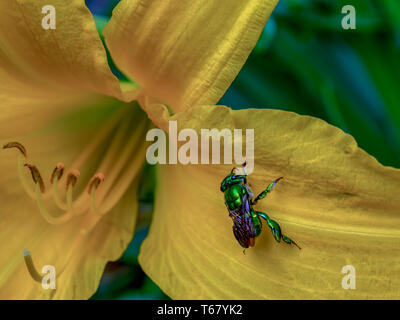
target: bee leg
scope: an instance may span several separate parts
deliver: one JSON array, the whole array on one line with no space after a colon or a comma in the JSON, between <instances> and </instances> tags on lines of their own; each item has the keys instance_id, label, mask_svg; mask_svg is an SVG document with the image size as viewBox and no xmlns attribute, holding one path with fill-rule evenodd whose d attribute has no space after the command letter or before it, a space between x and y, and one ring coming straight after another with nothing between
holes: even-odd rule
<instances>
[{"instance_id":1,"label":"bee leg","mask_svg":"<svg viewBox=\"0 0 400 320\"><path fill-rule=\"evenodd\" d=\"M286 236L282 234L282 238L286 243L295 245L300 251L301 249L301 247L296 244L293 240Z\"/></svg>"},{"instance_id":2,"label":"bee leg","mask_svg":"<svg viewBox=\"0 0 400 320\"><path fill-rule=\"evenodd\" d=\"M262 192L253 200L251 202L252 205L256 204L258 201L265 198L267 194L271 192L279 180L280 180L284 177L280 177L269 184L266 189Z\"/></svg>"},{"instance_id":3,"label":"bee leg","mask_svg":"<svg viewBox=\"0 0 400 320\"><path fill-rule=\"evenodd\" d=\"M281 229L278 223L275 221L269 218L268 215L262 212L255 212L266 221L271 231L274 238L278 243L282 240L286 243L295 245L298 249L301 249L294 241L285 235L282 234Z\"/></svg>"}]
</instances>

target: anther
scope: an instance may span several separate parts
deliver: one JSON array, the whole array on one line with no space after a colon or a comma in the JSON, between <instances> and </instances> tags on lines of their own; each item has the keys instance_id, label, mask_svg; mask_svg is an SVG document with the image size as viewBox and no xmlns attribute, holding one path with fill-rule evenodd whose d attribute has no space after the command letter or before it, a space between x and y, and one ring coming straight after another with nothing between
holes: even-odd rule
<instances>
[{"instance_id":1,"label":"anther","mask_svg":"<svg viewBox=\"0 0 400 320\"><path fill-rule=\"evenodd\" d=\"M77 181L80 176L80 172L78 170L74 170L70 172L69 172L67 176L66 187L67 192L71 184L73 188L76 185Z\"/></svg>"},{"instance_id":2,"label":"anther","mask_svg":"<svg viewBox=\"0 0 400 320\"><path fill-rule=\"evenodd\" d=\"M25 163L24 166L28 167L28 168L30 171L33 179L36 184L39 184L41 193L45 193L45 185L39 171L36 166L30 163Z\"/></svg>"},{"instance_id":3,"label":"anther","mask_svg":"<svg viewBox=\"0 0 400 320\"><path fill-rule=\"evenodd\" d=\"M23 255L25 262L27 268L29 273L34 280L41 283L43 278L38 272L35 267L30 253L28 250L24 250Z\"/></svg>"},{"instance_id":4,"label":"anther","mask_svg":"<svg viewBox=\"0 0 400 320\"><path fill-rule=\"evenodd\" d=\"M58 182L61 178L64 172L64 167L65 167L63 163L59 162L54 169L50 178L50 183L53 184L54 178L58 178L57 179Z\"/></svg>"},{"instance_id":5,"label":"anther","mask_svg":"<svg viewBox=\"0 0 400 320\"><path fill-rule=\"evenodd\" d=\"M3 145L3 149L12 148L17 148L22 154L26 159L27 157L27 153L25 148L21 143L17 142L10 142Z\"/></svg>"},{"instance_id":6,"label":"anther","mask_svg":"<svg viewBox=\"0 0 400 320\"><path fill-rule=\"evenodd\" d=\"M54 200L57 205L60 209L65 210L67 209L66 205L60 201L58 193L58 183L62 177L64 172L64 167L65 167L63 163L59 162L54 169L50 178L50 183L52 184L52 188Z\"/></svg>"},{"instance_id":7,"label":"anther","mask_svg":"<svg viewBox=\"0 0 400 320\"><path fill-rule=\"evenodd\" d=\"M96 190L99 186L104 180L104 175L101 173L97 173L97 174L93 176L88 185L88 190L87 190L90 196L90 206L92 211L97 215L101 215L103 214L98 208L96 205L95 200Z\"/></svg>"},{"instance_id":8,"label":"anther","mask_svg":"<svg viewBox=\"0 0 400 320\"><path fill-rule=\"evenodd\" d=\"M88 190L87 190L90 195L91 193L92 187L95 187L97 189L99 186L104 180L104 175L101 173L96 173L91 179L88 185Z\"/></svg>"}]
</instances>

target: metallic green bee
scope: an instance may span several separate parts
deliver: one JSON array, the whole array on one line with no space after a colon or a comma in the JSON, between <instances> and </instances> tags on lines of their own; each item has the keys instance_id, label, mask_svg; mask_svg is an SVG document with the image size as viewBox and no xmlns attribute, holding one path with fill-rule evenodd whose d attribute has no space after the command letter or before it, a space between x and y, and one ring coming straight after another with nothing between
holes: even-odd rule
<instances>
[{"instance_id":1,"label":"metallic green bee","mask_svg":"<svg viewBox=\"0 0 400 320\"><path fill-rule=\"evenodd\" d=\"M233 232L236 239L243 248L253 247L255 244L255 238L262 232L262 224L261 217L265 220L271 230L273 236L277 242L283 241L289 244L293 244L301 249L293 240L281 233L281 228L277 222L269 218L267 214L254 210L253 207L258 201L266 197L267 194L271 192L279 180L281 180L283 177L277 179L268 185L266 189L255 198L253 199L254 195L247 184L247 175L245 169L246 162L241 166L245 174L241 175L234 173L237 168L233 168L230 174L222 181L220 189L224 193L226 206L233 221Z\"/></svg>"}]
</instances>

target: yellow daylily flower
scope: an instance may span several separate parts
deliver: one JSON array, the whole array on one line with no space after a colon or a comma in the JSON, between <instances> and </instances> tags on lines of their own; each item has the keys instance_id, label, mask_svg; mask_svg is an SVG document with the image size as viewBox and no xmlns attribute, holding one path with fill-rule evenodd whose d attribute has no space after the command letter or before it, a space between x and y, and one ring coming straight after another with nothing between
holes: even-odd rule
<instances>
[{"instance_id":1,"label":"yellow daylily flower","mask_svg":"<svg viewBox=\"0 0 400 320\"><path fill-rule=\"evenodd\" d=\"M159 102L143 99L141 104L152 121L159 127L168 132L168 121L177 120L179 129L192 128L200 135L201 129L255 129L255 169L249 180L254 192L262 192L268 183L280 176L285 178L267 199L257 204L257 209L266 212L280 223L285 234L295 239L302 249L275 242L269 231L264 231L256 241L256 245L244 255L232 232L232 223L227 214L223 196L219 189L221 181L230 172L232 165L159 165L158 170L158 181L153 219L148 236L141 247L139 261L144 270L171 298L178 299L394 299L400 299L400 280L395 276L400 270L400 170L383 166L359 147L351 136L319 119L276 110L248 110L233 111L227 107L215 105L228 84L224 72L233 65L224 59L234 57L233 62L242 62L248 51L236 49L233 54L226 51L238 44L247 48L248 33L233 41L242 20L249 14L254 14L249 29L259 28L267 10L276 3L265 1L265 8L259 3L240 2L236 11L227 8L232 1L218 1L224 9L224 20L216 14L214 4L193 6L184 1L175 6L161 0L146 2L120 2L113 14L129 25L129 32L121 32L124 26L111 22L107 27L105 33L108 46L118 66L133 78L144 84ZM342 287L343 269L348 264L356 269L356 290L346 290ZM213 35L201 33L209 20ZM211 51L207 44L218 45L217 51ZM214 33L221 30L228 32L223 36ZM170 118L168 108L177 113ZM190 23L182 20L188 14Z\"/></svg>"},{"instance_id":2,"label":"yellow daylily flower","mask_svg":"<svg viewBox=\"0 0 400 320\"><path fill-rule=\"evenodd\" d=\"M1 228L0 235L2 263L0 267L0 298L12 299L53 298L81 299L90 297L95 291L107 261L117 259L123 252L132 237L137 213L137 200L136 191L146 148L145 134L151 124L134 100L139 101L152 120L156 116L152 111L157 102L167 104L176 113L198 104L215 104L236 76L256 42L271 12L277 1L199 1L121 1L104 32L115 63L139 84L139 88L119 83L108 67L105 50L97 33L93 18L83 0L64 1L58 0L51 1L57 12L57 26L55 30L43 30L42 25L42 8L49 4L44 0L11 0L0 4L0 139L5 148L0 156L1 200L0 213ZM54 266L57 273L57 290L45 290L34 279L45 264Z\"/></svg>"},{"instance_id":3,"label":"yellow daylily flower","mask_svg":"<svg viewBox=\"0 0 400 320\"><path fill-rule=\"evenodd\" d=\"M266 213L280 224L284 233L300 244L301 250L283 243L276 243L267 227L257 239L255 247L248 249L244 255L232 232L232 223L229 219L219 187L222 180L231 170L232 165L164 165L158 167L158 183L155 199L155 210L149 234L142 244L139 261L145 272L173 299L400 299L400 280L396 275L400 270L400 170L383 166L359 147L351 136L319 119L284 111L263 109L234 111L224 106L196 106L171 118L163 105L153 105L153 112L158 115L161 128L170 120L176 120L181 128L194 128L199 135L203 128L232 129L254 128L255 167L248 180L256 194L264 190L268 183L281 176L285 177L268 197L256 204L255 209ZM344 290L342 268L349 265L356 269L356 290Z\"/></svg>"}]
</instances>

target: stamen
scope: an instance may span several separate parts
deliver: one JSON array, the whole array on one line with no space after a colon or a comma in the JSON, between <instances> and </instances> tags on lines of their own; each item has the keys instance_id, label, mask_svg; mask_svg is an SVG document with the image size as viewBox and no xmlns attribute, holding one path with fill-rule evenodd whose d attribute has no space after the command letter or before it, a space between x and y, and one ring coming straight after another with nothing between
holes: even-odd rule
<instances>
[{"instance_id":1,"label":"stamen","mask_svg":"<svg viewBox=\"0 0 400 320\"><path fill-rule=\"evenodd\" d=\"M44 182L41 176L39 171L36 166L30 163L25 163L24 166L28 167L31 173L33 179L36 184L39 184L40 188L41 193L45 193L45 187Z\"/></svg>"},{"instance_id":2,"label":"stamen","mask_svg":"<svg viewBox=\"0 0 400 320\"><path fill-rule=\"evenodd\" d=\"M24 171L23 157L21 153L20 155L19 153L17 161L18 173L21 183L27 194L33 199L35 198L35 194L33 190L31 189L30 185L25 177L23 170Z\"/></svg>"},{"instance_id":3,"label":"stamen","mask_svg":"<svg viewBox=\"0 0 400 320\"><path fill-rule=\"evenodd\" d=\"M50 179L50 183L53 184L54 177L55 178L57 178L57 180L60 180L64 172L64 167L65 167L63 163L59 162L56 166L53 171Z\"/></svg>"},{"instance_id":4,"label":"stamen","mask_svg":"<svg viewBox=\"0 0 400 320\"><path fill-rule=\"evenodd\" d=\"M107 172L107 182L98 189L104 180L104 174L96 174L89 182L86 192L83 190L81 194L73 203L72 199L73 193L76 191L75 186L80 175L78 170L71 172L66 176L61 178L66 180L66 188L67 192L66 197L68 213L62 216L56 217L49 215L43 203L43 196L40 191L40 186L37 181L35 192L38 205L41 213L46 220L52 224L57 224L68 220L76 215L87 212L79 229L79 233L75 237L71 239L71 245L66 255L64 255L65 264L59 274L65 269L70 261L73 253L87 237L87 236L101 220L103 215L113 208L132 183L143 162L139 161L140 156L145 154L146 148L146 144L140 144L139 150L137 150L138 142L145 135L146 131L147 122L141 122L137 129L137 134L131 135L128 140L123 138L127 136L131 121L123 121L117 128L117 130L113 138L112 147L107 150L106 156L103 160L98 170L103 172ZM80 168L82 164L104 138L94 141L74 163L71 167ZM53 190L59 190L59 183L61 180L60 171L55 169L52 175ZM96 206L96 196L101 205L102 213ZM116 120L106 131L111 131L117 122ZM132 154L138 155L137 160L132 161ZM90 195L90 201L86 201L88 196L87 191ZM55 192L51 192L56 198L58 194ZM124 150L120 153L117 153L118 150ZM87 210L90 205L91 211ZM75 206L75 213L72 204Z\"/></svg>"},{"instance_id":5,"label":"stamen","mask_svg":"<svg viewBox=\"0 0 400 320\"><path fill-rule=\"evenodd\" d=\"M10 142L3 145L3 149L11 148L15 148L19 149L19 150L26 159L27 157L27 153L25 148L21 143L17 142Z\"/></svg>"},{"instance_id":6,"label":"stamen","mask_svg":"<svg viewBox=\"0 0 400 320\"><path fill-rule=\"evenodd\" d=\"M59 197L58 191L59 193L58 186L59 179L56 175L54 178L54 180L52 183L52 189L54 200L56 204L59 208L63 210L67 210L67 206L63 203L61 201Z\"/></svg>"},{"instance_id":7,"label":"stamen","mask_svg":"<svg viewBox=\"0 0 400 320\"><path fill-rule=\"evenodd\" d=\"M37 182L35 192L36 192L36 196L37 204L39 208L40 212L43 217L49 224L56 225L63 223L69 220L73 217L73 212L71 211L57 217L53 217L53 216L49 214L44 205L42 195L40 191L40 186Z\"/></svg>"},{"instance_id":8,"label":"stamen","mask_svg":"<svg viewBox=\"0 0 400 320\"><path fill-rule=\"evenodd\" d=\"M70 185L73 187L75 187L76 184L78 179L80 176L80 172L77 170L73 170L67 175L66 190L68 190Z\"/></svg>"},{"instance_id":9,"label":"stamen","mask_svg":"<svg viewBox=\"0 0 400 320\"><path fill-rule=\"evenodd\" d=\"M119 122L126 112L130 108L122 108L114 118L107 126L105 131L102 127L101 139L99 134L74 162L73 167L80 167L105 138L116 128L105 157L98 168L99 171L108 172L106 184L98 191L99 186L104 182L104 175L99 173L92 177L87 187L87 193L83 190L77 199L73 200L73 195L76 191L75 187L81 173L77 170L71 171L64 177L65 165L59 162L50 175L51 192L46 192L45 184L41 174L35 165L22 158L27 156L26 150L23 145L17 142L6 143L2 148L17 148L20 152L18 156L18 169L21 181L28 194L34 198L44 219L51 224L58 224L66 222L76 215L88 213L86 220L85 227L81 229L83 236L91 230L101 220L101 216L113 208L131 184L141 165L141 161L130 162L133 153L137 153L136 147L146 130L147 122L141 121L136 134L130 135L129 139L125 139L130 132L133 117L133 113L123 121ZM44 199L48 196L52 196L57 206L66 213L56 216L49 213L44 204ZM32 260L28 251L25 259L28 268L35 270ZM24 165L29 169L35 185L34 191L24 169ZM66 200L60 195L60 182L65 183L66 191ZM140 154L145 152L145 146L140 148ZM99 207L101 203L101 212L96 206L96 197ZM37 272L36 277L40 282L41 275ZM124 152L118 153L121 149Z\"/></svg>"},{"instance_id":10,"label":"stamen","mask_svg":"<svg viewBox=\"0 0 400 320\"><path fill-rule=\"evenodd\" d=\"M26 160L27 156L27 153L25 148L21 143L17 142L10 142L3 145L3 149L13 148L17 148L20 152L20 154L18 154L18 172L20 180L24 188L28 195L32 198L36 197L35 196L24 176L23 169L23 156Z\"/></svg>"},{"instance_id":11,"label":"stamen","mask_svg":"<svg viewBox=\"0 0 400 320\"><path fill-rule=\"evenodd\" d=\"M65 167L63 163L59 162L54 169L50 178L50 184L52 184L52 189L54 200L56 204L60 209L65 210L67 209L67 207L64 203L63 204L59 198L58 189L58 183L61 178L62 178L64 171Z\"/></svg>"},{"instance_id":12,"label":"stamen","mask_svg":"<svg viewBox=\"0 0 400 320\"><path fill-rule=\"evenodd\" d=\"M75 170L66 177L66 205L59 200L58 195L58 186L53 186L53 193L56 204L63 210L68 210L69 213L77 216L86 213L89 206L88 195L84 191L73 202L74 187L80 175L79 170ZM81 154L74 162L71 166L74 167L79 167L84 163L89 156L110 133L131 108L121 107L110 119L101 131L92 142ZM124 136L122 136L117 140L122 140ZM128 121L123 121L124 123Z\"/></svg>"},{"instance_id":13,"label":"stamen","mask_svg":"<svg viewBox=\"0 0 400 320\"><path fill-rule=\"evenodd\" d=\"M99 186L104 180L104 175L101 173L99 173L92 177L92 178L89 183L88 188L88 192L90 195L90 205L93 212L98 215L102 215L102 214L98 208L97 208L95 199L96 191Z\"/></svg>"},{"instance_id":14,"label":"stamen","mask_svg":"<svg viewBox=\"0 0 400 320\"><path fill-rule=\"evenodd\" d=\"M89 194L90 194L93 187L97 189L99 186L104 180L104 175L102 173L98 173L92 177L88 185L88 190L87 190Z\"/></svg>"},{"instance_id":15,"label":"stamen","mask_svg":"<svg viewBox=\"0 0 400 320\"><path fill-rule=\"evenodd\" d=\"M118 128L106 156L103 160L99 168L101 170L105 170L110 171L110 176L107 176L107 183L102 187L100 193L94 186L98 186L104 179L104 175L93 177L88 185L87 191L90 195L88 201L85 200L86 193L82 192L74 203L75 208L75 215L80 215L86 212L88 204L91 209L92 213L99 217L111 210L123 195L132 182L133 177L135 176L140 167L140 162L129 166L133 170L127 170L121 177L120 181L117 180L121 173L121 171L125 171L127 162L130 161L132 153L137 143L143 136L146 132L147 122L141 122L137 129L138 134L131 135L128 141L124 141L124 138L129 131L129 125L130 121L124 121ZM96 205L96 198L102 199L101 205L105 209L100 211ZM67 203L72 204L72 197L71 190L68 188L67 197ZM116 153L123 147L123 152L118 156L118 160L113 159ZM145 152L145 145L139 150ZM107 193L110 193L106 200L105 199ZM70 212L74 210L73 208L69 207Z\"/></svg>"},{"instance_id":16,"label":"stamen","mask_svg":"<svg viewBox=\"0 0 400 320\"><path fill-rule=\"evenodd\" d=\"M100 170L108 170L108 167L111 167L115 161L115 156L117 152L122 146L123 140L125 136L129 133L129 121L125 121L119 126L111 144L108 149L105 157L102 161L101 165ZM72 208L72 188L67 188L67 202L68 210L75 211L74 215L80 215L85 213L88 208L90 204L88 194L84 191L78 196L74 202L75 208L76 209Z\"/></svg>"},{"instance_id":17,"label":"stamen","mask_svg":"<svg viewBox=\"0 0 400 320\"><path fill-rule=\"evenodd\" d=\"M68 188L66 197L67 199L67 206L68 210L74 214L74 215L76 214L75 210L73 206L73 186L69 187L71 188Z\"/></svg>"},{"instance_id":18,"label":"stamen","mask_svg":"<svg viewBox=\"0 0 400 320\"><path fill-rule=\"evenodd\" d=\"M68 211L72 213L72 214L76 214L75 210L73 206L73 190L76 184L79 177L80 177L80 173L78 170L74 170L69 173L68 173L66 185L67 194L66 197L67 201L67 205Z\"/></svg>"},{"instance_id":19,"label":"stamen","mask_svg":"<svg viewBox=\"0 0 400 320\"><path fill-rule=\"evenodd\" d=\"M30 253L28 250L24 250L23 255L25 262L27 268L29 273L34 280L40 283L42 283L43 276L40 275L36 269L33 263L33 261Z\"/></svg>"}]
</instances>

